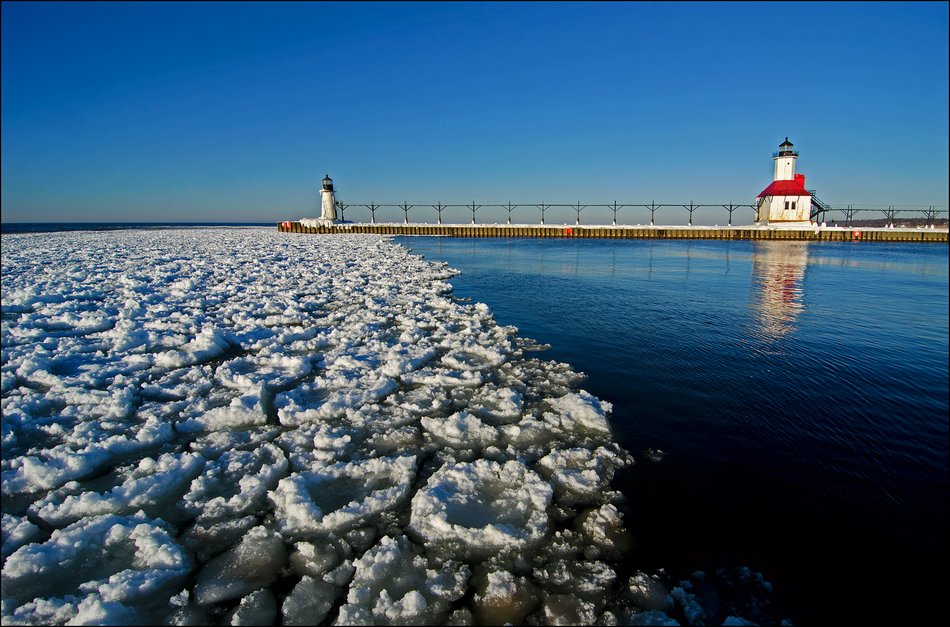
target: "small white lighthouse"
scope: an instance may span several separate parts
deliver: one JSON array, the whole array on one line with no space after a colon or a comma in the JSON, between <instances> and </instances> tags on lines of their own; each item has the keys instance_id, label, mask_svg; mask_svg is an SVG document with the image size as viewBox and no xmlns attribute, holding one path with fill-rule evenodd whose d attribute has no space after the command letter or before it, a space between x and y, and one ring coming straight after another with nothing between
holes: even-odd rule
<instances>
[{"instance_id":1,"label":"small white lighthouse","mask_svg":"<svg viewBox=\"0 0 950 627\"><path fill-rule=\"evenodd\" d=\"M811 195L805 188L805 175L794 172L799 151L793 150L793 145L786 137L784 142L779 145L779 150L773 154L774 168L773 182L757 196L755 221L757 225L788 226L798 227L810 225L811 207Z\"/></svg>"},{"instance_id":2,"label":"small white lighthouse","mask_svg":"<svg viewBox=\"0 0 950 627\"><path fill-rule=\"evenodd\" d=\"M322 210L319 222L325 224L330 224L336 221L336 209L334 192L332 179L326 174L322 181L321 198L322 196Z\"/></svg>"}]
</instances>

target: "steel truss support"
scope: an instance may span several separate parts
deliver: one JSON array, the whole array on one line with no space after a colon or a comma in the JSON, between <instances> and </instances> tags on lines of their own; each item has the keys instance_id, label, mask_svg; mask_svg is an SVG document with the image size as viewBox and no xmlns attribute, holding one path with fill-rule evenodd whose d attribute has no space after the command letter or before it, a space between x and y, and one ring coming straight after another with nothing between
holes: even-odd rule
<instances>
[{"instance_id":1,"label":"steel truss support","mask_svg":"<svg viewBox=\"0 0 950 627\"><path fill-rule=\"evenodd\" d=\"M335 201L335 205L336 205L340 212L340 220L343 221L344 219L344 212L345 210L349 205L340 201Z\"/></svg>"},{"instance_id":2,"label":"steel truss support","mask_svg":"<svg viewBox=\"0 0 950 627\"><path fill-rule=\"evenodd\" d=\"M507 204L507 209L508 213L507 220L507 224L512 224L511 218L511 214L514 208L517 208L518 205L514 205L509 201Z\"/></svg>"},{"instance_id":3,"label":"steel truss support","mask_svg":"<svg viewBox=\"0 0 950 627\"><path fill-rule=\"evenodd\" d=\"M576 204L571 206L576 212L576 220L575 225L580 225L580 216L582 209L587 207L587 205L581 205L579 200Z\"/></svg>"},{"instance_id":4,"label":"steel truss support","mask_svg":"<svg viewBox=\"0 0 950 627\"><path fill-rule=\"evenodd\" d=\"M689 205L682 205L689 213L688 226L692 226L692 215L695 210L699 206L694 206L692 200Z\"/></svg>"},{"instance_id":5,"label":"steel truss support","mask_svg":"<svg viewBox=\"0 0 950 627\"><path fill-rule=\"evenodd\" d=\"M441 225L442 223L442 211L447 207L444 205L440 201L435 205L431 206L436 209L438 216L438 224Z\"/></svg>"},{"instance_id":6,"label":"steel truss support","mask_svg":"<svg viewBox=\"0 0 950 627\"><path fill-rule=\"evenodd\" d=\"M899 210L894 210L893 206L889 206L887 210L881 210L885 213L886 227L889 228L893 228L896 215L901 211Z\"/></svg>"},{"instance_id":7,"label":"steel truss support","mask_svg":"<svg viewBox=\"0 0 950 627\"><path fill-rule=\"evenodd\" d=\"M925 215L925 219L928 221L928 225L932 228L934 228L936 217L936 213L934 206L930 206L928 209L923 211Z\"/></svg>"},{"instance_id":8,"label":"steel truss support","mask_svg":"<svg viewBox=\"0 0 950 627\"><path fill-rule=\"evenodd\" d=\"M613 215L612 225L616 226L617 222L617 213L619 209L624 207L626 205L618 205L617 201L614 201L612 208L609 204L607 207L612 209Z\"/></svg>"},{"instance_id":9,"label":"steel truss support","mask_svg":"<svg viewBox=\"0 0 950 627\"><path fill-rule=\"evenodd\" d=\"M545 210L551 206L552 205L546 205L542 200L542 203L538 205L533 205L538 208L539 208L541 215L540 224L544 226L544 216Z\"/></svg>"},{"instance_id":10,"label":"steel truss support","mask_svg":"<svg viewBox=\"0 0 950 627\"><path fill-rule=\"evenodd\" d=\"M481 205L475 205L477 204L473 201L470 207L469 207L472 212L472 224L476 224L476 213L477 209L481 207Z\"/></svg>"},{"instance_id":11,"label":"steel truss support","mask_svg":"<svg viewBox=\"0 0 950 627\"><path fill-rule=\"evenodd\" d=\"M720 205L728 211L728 221L727 225L732 227L732 218L734 210L740 206L731 204L726 205Z\"/></svg>"},{"instance_id":12,"label":"steel truss support","mask_svg":"<svg viewBox=\"0 0 950 627\"><path fill-rule=\"evenodd\" d=\"M374 224L376 223L375 216L375 212L380 206L372 202L367 205L362 205L370 210L371 214L371 223Z\"/></svg>"}]
</instances>

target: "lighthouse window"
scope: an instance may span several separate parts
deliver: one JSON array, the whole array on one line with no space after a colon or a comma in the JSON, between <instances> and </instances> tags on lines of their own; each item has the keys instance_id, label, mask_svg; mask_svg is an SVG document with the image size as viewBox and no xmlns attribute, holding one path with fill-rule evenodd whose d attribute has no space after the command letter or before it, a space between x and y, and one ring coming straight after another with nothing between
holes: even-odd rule
<instances>
[{"instance_id":1,"label":"lighthouse window","mask_svg":"<svg viewBox=\"0 0 950 627\"><path fill-rule=\"evenodd\" d=\"M796 209L796 201L792 201L791 206L792 211L795 211Z\"/></svg>"},{"instance_id":2,"label":"lighthouse window","mask_svg":"<svg viewBox=\"0 0 950 627\"><path fill-rule=\"evenodd\" d=\"M785 210L788 211L789 209L789 201L785 201Z\"/></svg>"}]
</instances>

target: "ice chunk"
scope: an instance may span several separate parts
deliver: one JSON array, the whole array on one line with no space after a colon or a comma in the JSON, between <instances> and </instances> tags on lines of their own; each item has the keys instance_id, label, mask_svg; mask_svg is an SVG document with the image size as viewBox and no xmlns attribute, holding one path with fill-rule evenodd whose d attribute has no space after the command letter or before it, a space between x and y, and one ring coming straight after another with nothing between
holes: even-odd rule
<instances>
[{"instance_id":1,"label":"ice chunk","mask_svg":"<svg viewBox=\"0 0 950 627\"><path fill-rule=\"evenodd\" d=\"M310 358L300 355L287 355L270 347L255 355L242 356L222 363L215 371L215 378L225 386L245 392L259 391L263 385L268 389L281 389L310 374L312 367Z\"/></svg>"},{"instance_id":2,"label":"ice chunk","mask_svg":"<svg viewBox=\"0 0 950 627\"><path fill-rule=\"evenodd\" d=\"M257 626L274 624L277 616L277 606L275 597L269 589L264 589L253 592L242 598L238 606L228 614L226 623L232 625L253 625Z\"/></svg>"},{"instance_id":3,"label":"ice chunk","mask_svg":"<svg viewBox=\"0 0 950 627\"><path fill-rule=\"evenodd\" d=\"M200 433L189 445L190 449L208 459L218 459L224 452L239 450L253 450L261 447L264 443L273 441L282 433L279 426L263 426L261 427L246 427L241 430L208 431ZM282 450L288 450L282 446Z\"/></svg>"},{"instance_id":4,"label":"ice chunk","mask_svg":"<svg viewBox=\"0 0 950 627\"><path fill-rule=\"evenodd\" d=\"M550 451L555 442L561 439L563 435L559 428L552 425L546 421L538 420L530 416L524 416L519 422L502 426L498 428L502 435L504 441L508 442L519 450L533 453L539 457Z\"/></svg>"},{"instance_id":5,"label":"ice chunk","mask_svg":"<svg viewBox=\"0 0 950 627\"><path fill-rule=\"evenodd\" d=\"M11 614L5 606L3 613L4 624L75 625L126 625L140 623L143 617L134 609L115 601L103 601L96 595L90 594L82 597L68 596L64 598L38 599L17 607Z\"/></svg>"},{"instance_id":6,"label":"ice chunk","mask_svg":"<svg viewBox=\"0 0 950 627\"><path fill-rule=\"evenodd\" d=\"M628 580L628 589L631 600L637 606L646 610L663 611L667 606L669 593L666 587L658 578L650 576L642 572L638 572Z\"/></svg>"},{"instance_id":7,"label":"ice chunk","mask_svg":"<svg viewBox=\"0 0 950 627\"><path fill-rule=\"evenodd\" d=\"M318 578L304 576L285 599L282 606L282 625L316 625L322 622L332 608L336 599L343 592L341 588Z\"/></svg>"},{"instance_id":8,"label":"ice chunk","mask_svg":"<svg viewBox=\"0 0 950 627\"><path fill-rule=\"evenodd\" d=\"M322 384L319 380L302 385L287 393L278 394L275 400L279 422L288 427L297 426L311 421L326 420L344 414L347 409L355 409L381 400L398 389L398 384L395 379L381 374L371 373L355 379L346 379L343 389L333 389ZM319 399L319 404L314 408L314 399Z\"/></svg>"},{"instance_id":9,"label":"ice chunk","mask_svg":"<svg viewBox=\"0 0 950 627\"><path fill-rule=\"evenodd\" d=\"M476 344L472 344L462 348L453 350L443 355L442 362L450 368L468 371L478 371L498 366L505 361L506 355L501 351L492 349Z\"/></svg>"},{"instance_id":10,"label":"ice chunk","mask_svg":"<svg viewBox=\"0 0 950 627\"><path fill-rule=\"evenodd\" d=\"M362 432L348 425L338 426L323 422L304 424L296 429L284 430L276 442L288 453L291 469L295 471L305 471L324 467L338 461L349 461L364 437Z\"/></svg>"},{"instance_id":11,"label":"ice chunk","mask_svg":"<svg viewBox=\"0 0 950 627\"><path fill-rule=\"evenodd\" d=\"M335 624L342 625L444 625L448 617L450 604L463 596L470 573L468 567L451 560L440 564L438 568L433 568L404 535L397 538L385 537L372 549L355 562L355 572L345 603L341 608Z\"/></svg>"},{"instance_id":12,"label":"ice chunk","mask_svg":"<svg viewBox=\"0 0 950 627\"><path fill-rule=\"evenodd\" d=\"M580 599L569 594L553 594L547 596L544 600L541 611L543 619L543 624L559 626L576 625L592 625L596 623L597 619L596 607L593 603Z\"/></svg>"},{"instance_id":13,"label":"ice chunk","mask_svg":"<svg viewBox=\"0 0 950 627\"><path fill-rule=\"evenodd\" d=\"M622 467L626 461L623 457L601 446L594 450L581 447L555 450L537 462L539 471L552 481L558 501L568 505L596 502L606 490L617 468Z\"/></svg>"},{"instance_id":14,"label":"ice chunk","mask_svg":"<svg viewBox=\"0 0 950 627\"><path fill-rule=\"evenodd\" d=\"M230 348L230 344L224 335L211 325L206 325L193 339L176 350L159 353L155 358L155 365L166 368L176 368L195 364L207 361L221 355Z\"/></svg>"},{"instance_id":15,"label":"ice chunk","mask_svg":"<svg viewBox=\"0 0 950 627\"><path fill-rule=\"evenodd\" d=\"M700 625L704 624L706 613L694 595L688 592L682 587L678 587L671 589L670 596L673 601L673 606L676 610L681 611L686 618L688 625Z\"/></svg>"},{"instance_id":16,"label":"ice chunk","mask_svg":"<svg viewBox=\"0 0 950 627\"><path fill-rule=\"evenodd\" d=\"M84 519L61 530L55 530L47 542L23 546L7 558L2 570L4 596L23 602L33 598L36 590L41 590L46 598L97 592L97 598L107 602L116 601L123 604L159 598L163 592L170 594L175 586L179 586L192 566L191 560L167 531L141 514L130 517L109 515Z\"/></svg>"},{"instance_id":17,"label":"ice chunk","mask_svg":"<svg viewBox=\"0 0 950 627\"><path fill-rule=\"evenodd\" d=\"M539 605L541 597L536 587L523 577L517 577L508 571L489 571L481 584L477 585L473 601L473 614L479 624L499 625L504 624L520 624L524 622L524 618Z\"/></svg>"},{"instance_id":18,"label":"ice chunk","mask_svg":"<svg viewBox=\"0 0 950 627\"><path fill-rule=\"evenodd\" d=\"M420 370L400 377L403 383L410 385L441 386L448 387L460 386L467 387L478 387L484 383L484 377L480 372L471 370L451 370L428 368Z\"/></svg>"},{"instance_id":19,"label":"ice chunk","mask_svg":"<svg viewBox=\"0 0 950 627\"><path fill-rule=\"evenodd\" d=\"M421 431L417 426L408 425L388 430L384 430L374 434L366 440L367 447L375 453L382 455L389 455L404 451L421 449L423 442Z\"/></svg>"},{"instance_id":20,"label":"ice chunk","mask_svg":"<svg viewBox=\"0 0 950 627\"><path fill-rule=\"evenodd\" d=\"M450 544L460 551L487 554L506 549L522 548L540 541L548 529L549 520L547 509L552 497L552 487L522 463L514 460L501 463L480 459L470 463L447 463L430 477L425 487L417 492L413 498L409 529L427 543Z\"/></svg>"},{"instance_id":21,"label":"ice chunk","mask_svg":"<svg viewBox=\"0 0 950 627\"><path fill-rule=\"evenodd\" d=\"M77 614L78 601L73 596L67 599L58 598L48 599L38 598L30 602L18 606L10 599L4 598L2 602L2 617L4 625L60 625L65 624Z\"/></svg>"},{"instance_id":22,"label":"ice chunk","mask_svg":"<svg viewBox=\"0 0 950 627\"><path fill-rule=\"evenodd\" d=\"M346 553L346 549L334 535L315 543L307 542L299 542L294 545L294 550L290 557L290 565L298 573L302 575L320 576L339 565Z\"/></svg>"},{"instance_id":23,"label":"ice chunk","mask_svg":"<svg viewBox=\"0 0 950 627\"><path fill-rule=\"evenodd\" d=\"M376 529L371 527L363 527L349 531L345 534L344 538L353 551L357 553L362 553L369 549L375 542L380 534L378 534Z\"/></svg>"},{"instance_id":24,"label":"ice chunk","mask_svg":"<svg viewBox=\"0 0 950 627\"><path fill-rule=\"evenodd\" d=\"M142 386L142 393L147 397L164 400L183 400L187 398L193 398L200 397L213 389L212 376L213 371L206 365L198 365L186 368L179 368L161 376L153 382Z\"/></svg>"},{"instance_id":25,"label":"ice chunk","mask_svg":"<svg viewBox=\"0 0 950 627\"><path fill-rule=\"evenodd\" d=\"M533 573L536 581L548 590L561 593L569 593L588 600L595 601L603 598L603 590L610 588L616 578L616 574L605 562L584 560L564 559L556 559L543 566L535 569Z\"/></svg>"},{"instance_id":26,"label":"ice chunk","mask_svg":"<svg viewBox=\"0 0 950 627\"><path fill-rule=\"evenodd\" d=\"M497 429L484 423L475 416L466 411L457 412L446 418L424 416L420 421L429 436L438 443L452 448L475 449L481 449L494 443L498 440L499 436Z\"/></svg>"},{"instance_id":27,"label":"ice chunk","mask_svg":"<svg viewBox=\"0 0 950 627\"><path fill-rule=\"evenodd\" d=\"M446 398L447 394L443 388L435 387L420 386L415 388L401 390L386 399L387 404L393 404L413 415L444 415L450 411L451 401Z\"/></svg>"},{"instance_id":28,"label":"ice chunk","mask_svg":"<svg viewBox=\"0 0 950 627\"><path fill-rule=\"evenodd\" d=\"M585 556L592 559L603 556L617 557L627 551L632 543L631 535L625 530L620 512L615 505L609 503L600 507L587 510L578 515L574 522L574 526L580 533L587 546L585 550Z\"/></svg>"},{"instance_id":29,"label":"ice chunk","mask_svg":"<svg viewBox=\"0 0 950 627\"><path fill-rule=\"evenodd\" d=\"M182 534L181 540L185 547L194 552L199 562L205 562L212 557L235 545L245 534L249 530L257 524L257 519L254 515L218 521L198 520Z\"/></svg>"},{"instance_id":30,"label":"ice chunk","mask_svg":"<svg viewBox=\"0 0 950 627\"><path fill-rule=\"evenodd\" d=\"M283 534L300 535L353 529L378 514L394 507L407 498L410 486L415 474L416 458L411 455L391 458L372 458L364 461L332 464L321 470L300 472L283 479L268 496L276 506L279 529Z\"/></svg>"},{"instance_id":31,"label":"ice chunk","mask_svg":"<svg viewBox=\"0 0 950 627\"><path fill-rule=\"evenodd\" d=\"M126 474L127 478L122 484L105 493L82 491L78 482L73 482L37 501L31 508L37 517L53 525L60 525L78 520L84 517L110 513L122 515L132 514L141 509L152 516L158 516L173 504L171 500L180 497L191 480L199 474L204 465L204 458L196 454L176 455L167 452L156 460L149 457L143 459Z\"/></svg>"},{"instance_id":32,"label":"ice chunk","mask_svg":"<svg viewBox=\"0 0 950 627\"><path fill-rule=\"evenodd\" d=\"M192 481L189 492L185 495L181 505L187 513L196 514L203 521L219 520L224 518L242 516L255 510L264 500L268 490L287 472L288 462L280 448L271 443L264 443L260 448L253 451L231 451L224 453L217 461L207 463L204 473Z\"/></svg>"},{"instance_id":33,"label":"ice chunk","mask_svg":"<svg viewBox=\"0 0 950 627\"><path fill-rule=\"evenodd\" d=\"M524 406L522 395L516 390L509 388L497 388L487 385L478 390L471 400L472 412L492 423L509 423L517 421L521 417Z\"/></svg>"},{"instance_id":34,"label":"ice chunk","mask_svg":"<svg viewBox=\"0 0 950 627\"><path fill-rule=\"evenodd\" d=\"M124 426L124 433L112 434L102 429L102 425L78 424L72 436L86 441L75 446L60 444L33 454L14 458L4 465L10 469L2 471L2 486L4 494L11 495L23 492L36 492L56 488L71 480L88 476L122 456L127 455L172 439L173 433L169 423L150 417L142 424ZM80 431L89 435L84 438L77 437Z\"/></svg>"},{"instance_id":35,"label":"ice chunk","mask_svg":"<svg viewBox=\"0 0 950 627\"><path fill-rule=\"evenodd\" d=\"M437 354L436 350L430 346L398 346L390 349L384 356L385 362L381 367L382 374L394 378L416 370L433 360Z\"/></svg>"},{"instance_id":36,"label":"ice chunk","mask_svg":"<svg viewBox=\"0 0 950 627\"><path fill-rule=\"evenodd\" d=\"M115 601L102 601L97 595L89 594L80 601L77 607L76 615L68 621L67 625L128 625L140 622L141 618L135 609Z\"/></svg>"},{"instance_id":37,"label":"ice chunk","mask_svg":"<svg viewBox=\"0 0 950 627\"><path fill-rule=\"evenodd\" d=\"M2 513L2 558L4 559L18 548L39 538L42 534L40 529L25 517L16 516L6 513Z\"/></svg>"},{"instance_id":38,"label":"ice chunk","mask_svg":"<svg viewBox=\"0 0 950 627\"><path fill-rule=\"evenodd\" d=\"M233 549L212 559L206 564L198 575L194 590L195 599L197 603L205 605L241 597L255 590L269 586L287 562L287 552L283 541L279 535L263 526L258 526L251 529Z\"/></svg>"},{"instance_id":39,"label":"ice chunk","mask_svg":"<svg viewBox=\"0 0 950 627\"><path fill-rule=\"evenodd\" d=\"M175 427L181 432L208 431L237 429L265 425L267 421L267 415L264 406L270 400L267 392L259 388L255 391L251 391L239 397L234 397L227 406L215 407L201 415L181 421Z\"/></svg>"},{"instance_id":40,"label":"ice chunk","mask_svg":"<svg viewBox=\"0 0 950 627\"><path fill-rule=\"evenodd\" d=\"M582 433L609 434L610 428L606 418L607 413L611 411L612 407L610 403L598 399L582 389L579 393L569 393L558 398L548 399L548 403L556 414L545 414L545 418L565 431L577 431Z\"/></svg>"}]
</instances>

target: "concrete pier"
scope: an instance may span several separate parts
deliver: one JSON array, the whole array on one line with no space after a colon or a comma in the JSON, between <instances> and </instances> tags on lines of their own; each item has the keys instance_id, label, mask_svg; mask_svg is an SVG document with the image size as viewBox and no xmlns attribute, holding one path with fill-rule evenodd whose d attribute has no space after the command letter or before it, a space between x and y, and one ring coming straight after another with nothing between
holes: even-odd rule
<instances>
[{"instance_id":1,"label":"concrete pier","mask_svg":"<svg viewBox=\"0 0 950 627\"><path fill-rule=\"evenodd\" d=\"M436 225L432 224L384 224L348 223L313 226L305 226L296 221L277 222L278 232L314 234L364 233L415 236L533 238L670 239L764 240L829 241L910 242L948 242L948 229L921 229L834 227L795 229L788 228L743 226L732 227L682 226L531 225L469 224Z\"/></svg>"}]
</instances>

